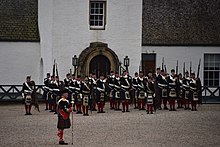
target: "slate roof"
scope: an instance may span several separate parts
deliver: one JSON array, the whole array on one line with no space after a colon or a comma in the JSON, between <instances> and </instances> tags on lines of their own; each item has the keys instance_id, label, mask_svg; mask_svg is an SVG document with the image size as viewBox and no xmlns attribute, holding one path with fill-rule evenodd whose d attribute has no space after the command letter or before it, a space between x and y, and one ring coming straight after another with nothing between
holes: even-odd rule
<instances>
[{"instance_id":1,"label":"slate roof","mask_svg":"<svg viewBox=\"0 0 220 147\"><path fill-rule=\"evenodd\" d=\"M142 44L145 45L206 45L211 46L215 45L220 46L220 0L143 0L142 35Z\"/></svg>"},{"instance_id":2,"label":"slate roof","mask_svg":"<svg viewBox=\"0 0 220 147\"><path fill-rule=\"evenodd\" d=\"M38 23L38 0L0 0L0 41L30 41L39 42L40 40L39 36Z\"/></svg>"}]
</instances>

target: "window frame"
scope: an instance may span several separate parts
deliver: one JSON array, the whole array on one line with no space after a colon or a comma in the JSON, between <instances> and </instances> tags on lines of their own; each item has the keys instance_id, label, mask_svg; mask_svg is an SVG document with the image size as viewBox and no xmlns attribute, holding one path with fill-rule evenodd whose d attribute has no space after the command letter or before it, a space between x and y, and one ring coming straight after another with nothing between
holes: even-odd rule
<instances>
[{"instance_id":1,"label":"window frame","mask_svg":"<svg viewBox=\"0 0 220 147\"><path fill-rule=\"evenodd\" d=\"M220 56L220 54L210 53L205 53L204 56L204 67L203 74L204 72L203 79L204 79L203 82L204 86L212 87L216 87L220 86L220 58L217 58L215 57ZM219 84L215 84L215 82L217 83ZM215 73L217 72L218 74ZM217 77L215 76L218 75ZM218 66L219 64L219 68ZM210 66L211 65L213 66Z\"/></svg>"},{"instance_id":2,"label":"window frame","mask_svg":"<svg viewBox=\"0 0 220 147\"><path fill-rule=\"evenodd\" d=\"M104 0L90 0L89 3L89 24L90 30L105 30L106 22L106 1ZM91 25L91 15L97 16L101 16L98 14L97 15L91 14L91 10L92 8L91 7L92 3L102 3L103 5L103 17L102 22L103 22L102 26L99 26Z\"/></svg>"}]
</instances>

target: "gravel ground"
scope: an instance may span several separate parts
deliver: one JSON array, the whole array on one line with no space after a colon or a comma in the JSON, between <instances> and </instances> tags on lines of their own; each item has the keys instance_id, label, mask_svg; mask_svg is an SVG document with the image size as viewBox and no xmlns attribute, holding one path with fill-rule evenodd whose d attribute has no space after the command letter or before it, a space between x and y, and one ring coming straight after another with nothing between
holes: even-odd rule
<instances>
[{"instance_id":1,"label":"gravel ground","mask_svg":"<svg viewBox=\"0 0 220 147\"><path fill-rule=\"evenodd\" d=\"M90 113L90 116L83 116L80 114L74 114L73 132L73 146L80 147L80 146L103 147L115 146L122 147L124 146L129 147L162 146L177 147L182 146L186 147L197 146L220 146L220 104L204 104L199 107L198 111L194 111L179 109L176 111L159 110L154 114L146 114L146 111L140 111L132 108L130 113L123 113L119 111L109 110L109 105L107 102L105 112L107 113L99 114L96 112ZM58 146L57 127L56 129L57 120L57 116L49 112L44 110L44 104L40 105L41 112L39 113L33 109L32 112L33 116L24 116L24 106L18 104L16 105L1 105L0 108L0 146ZM71 129L64 130L64 139L71 146L72 139L71 138L72 133Z\"/></svg>"}]
</instances>

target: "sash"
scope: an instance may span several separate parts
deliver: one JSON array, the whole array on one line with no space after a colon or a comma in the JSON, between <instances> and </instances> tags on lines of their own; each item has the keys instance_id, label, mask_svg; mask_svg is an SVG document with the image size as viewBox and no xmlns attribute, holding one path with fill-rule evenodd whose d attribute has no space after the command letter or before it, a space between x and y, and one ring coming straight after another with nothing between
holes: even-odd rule
<instances>
[{"instance_id":1,"label":"sash","mask_svg":"<svg viewBox=\"0 0 220 147\"><path fill-rule=\"evenodd\" d=\"M28 88L31 93L33 90L27 83L26 81L25 83L26 87Z\"/></svg>"}]
</instances>

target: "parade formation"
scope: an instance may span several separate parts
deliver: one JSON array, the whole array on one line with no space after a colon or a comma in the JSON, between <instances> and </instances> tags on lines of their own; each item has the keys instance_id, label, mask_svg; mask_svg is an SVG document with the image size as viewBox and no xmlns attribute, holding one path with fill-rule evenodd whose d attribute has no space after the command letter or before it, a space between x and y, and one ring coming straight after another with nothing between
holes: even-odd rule
<instances>
[{"instance_id":1,"label":"parade formation","mask_svg":"<svg viewBox=\"0 0 220 147\"><path fill-rule=\"evenodd\" d=\"M71 125L69 116L71 112L85 116L89 116L89 112L96 111L99 113L105 113L105 107L106 101L110 101L110 109L113 111L120 111L123 113L132 111L132 109L137 109L145 111L148 114L152 114L162 109L171 111L175 111L180 108L187 110L197 111L197 106L201 101L201 82L199 78L199 63L197 77L192 73L187 71L182 74L175 71L176 70L172 68L170 76L165 69L157 68L155 73L149 72L145 76L143 71L136 72L133 78L129 75L128 71L124 70L121 76L118 72L111 71L109 76L106 77L104 74L100 74L98 78L96 77L95 73L90 73L88 76L82 77L76 73L67 73L66 77L63 81L59 80L58 71L56 77L54 70L52 77L49 72L44 80L44 91L43 96L46 106L45 110L58 114L58 122L57 129L58 127L59 144L66 144L63 140L63 130L70 127ZM29 75L23 85L24 100L26 113L25 115L31 115L31 106L33 103L32 99L34 90L34 82L30 80L30 76Z\"/></svg>"}]
</instances>

